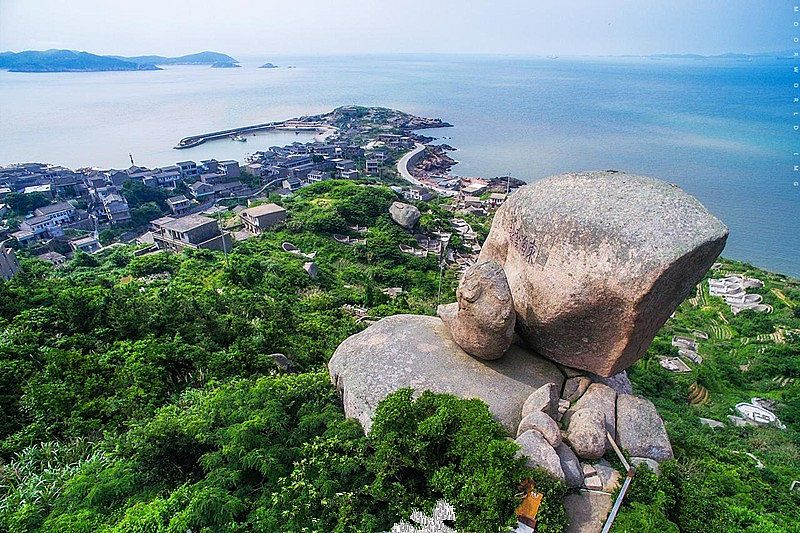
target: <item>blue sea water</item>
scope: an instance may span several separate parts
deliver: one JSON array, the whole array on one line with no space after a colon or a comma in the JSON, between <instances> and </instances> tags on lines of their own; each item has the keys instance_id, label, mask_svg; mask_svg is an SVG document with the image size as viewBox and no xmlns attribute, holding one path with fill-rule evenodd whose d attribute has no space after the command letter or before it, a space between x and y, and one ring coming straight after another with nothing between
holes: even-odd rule
<instances>
[{"instance_id":1,"label":"blue sea water","mask_svg":"<svg viewBox=\"0 0 800 533\"><path fill-rule=\"evenodd\" d=\"M792 173L793 151L800 151L799 134L792 129L792 76L789 62L766 59L743 62L731 60L663 60L623 58L543 58L483 56L243 57L243 68L172 67L154 72L31 74L0 72L0 164L24 161L44 161L69 166L128 167L130 152L141 165L169 164L182 159L228 158L243 159L248 152L308 138L284 133L269 134L241 143L222 140L179 152L171 148L182 137L200 132L327 111L342 104L379 105L446 120L456 127L430 132L459 150L452 154L460 162L452 171L458 175L490 177L509 174L530 182L558 172L591 169L615 169L656 176L677 184L694 195L729 226L731 233L724 255L800 277L800 172ZM276 70L255 68L267 60L282 66Z\"/></svg>"}]
</instances>

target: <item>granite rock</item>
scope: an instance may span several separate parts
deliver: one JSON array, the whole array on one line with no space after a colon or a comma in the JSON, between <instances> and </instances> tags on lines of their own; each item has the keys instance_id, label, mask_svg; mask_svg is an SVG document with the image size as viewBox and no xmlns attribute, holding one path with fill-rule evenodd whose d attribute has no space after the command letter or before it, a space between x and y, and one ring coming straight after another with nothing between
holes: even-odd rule
<instances>
[{"instance_id":1,"label":"granite rock","mask_svg":"<svg viewBox=\"0 0 800 533\"><path fill-rule=\"evenodd\" d=\"M390 206L389 211L391 218L398 224L406 229L412 229L418 221L420 217L420 211L413 205L395 201Z\"/></svg>"},{"instance_id":2,"label":"granite rock","mask_svg":"<svg viewBox=\"0 0 800 533\"><path fill-rule=\"evenodd\" d=\"M559 457L566 484L570 488L579 488L583 486L583 481L584 477L579 460L573 451L566 443L563 442L554 449Z\"/></svg>"},{"instance_id":3,"label":"granite rock","mask_svg":"<svg viewBox=\"0 0 800 533\"><path fill-rule=\"evenodd\" d=\"M659 463L652 459L640 457L631 457L630 464L635 467L641 467L642 465L646 465L652 471L657 474L659 473Z\"/></svg>"},{"instance_id":4,"label":"granite rock","mask_svg":"<svg viewBox=\"0 0 800 533\"><path fill-rule=\"evenodd\" d=\"M540 411L534 411L522 419L517 431L518 436L529 430L534 430L539 432L547 441L554 448L561 444L562 440L561 433L559 428L555 421L546 414Z\"/></svg>"},{"instance_id":5,"label":"granite rock","mask_svg":"<svg viewBox=\"0 0 800 533\"><path fill-rule=\"evenodd\" d=\"M579 458L592 460L601 458L605 454L607 440L603 413L594 409L584 408L574 413L570 420L566 437L569 444Z\"/></svg>"},{"instance_id":6,"label":"granite rock","mask_svg":"<svg viewBox=\"0 0 800 533\"><path fill-rule=\"evenodd\" d=\"M523 418L535 411L543 412L555 420L558 418L559 398L559 391L554 383L549 383L544 385L532 393L526 400L523 405L521 414Z\"/></svg>"},{"instance_id":7,"label":"granite rock","mask_svg":"<svg viewBox=\"0 0 800 533\"><path fill-rule=\"evenodd\" d=\"M564 533L601 533L604 524L613 506L613 501L610 493L581 491L569 494L564 499L564 504L568 519L568 525Z\"/></svg>"},{"instance_id":8,"label":"granite rock","mask_svg":"<svg viewBox=\"0 0 800 533\"><path fill-rule=\"evenodd\" d=\"M538 467L543 469L558 479L565 480L565 476L561 466L560 458L554 449L537 430L528 430L517 437L516 441L520 448L520 452L526 459L528 467Z\"/></svg>"},{"instance_id":9,"label":"granite rock","mask_svg":"<svg viewBox=\"0 0 800 533\"><path fill-rule=\"evenodd\" d=\"M617 399L617 440L621 448L634 456L648 458L660 462L673 458L673 452L663 421L658 414L653 404L648 400L631 395L619 395Z\"/></svg>"},{"instance_id":10,"label":"granite rock","mask_svg":"<svg viewBox=\"0 0 800 533\"><path fill-rule=\"evenodd\" d=\"M460 347L470 354L483 359L496 359L502 356L512 343L514 335L515 315L514 307L505 274L500 266L492 260L474 264L464 272L456 293L457 303L439 306L437 313L448 327L453 338Z\"/></svg>"},{"instance_id":11,"label":"granite rock","mask_svg":"<svg viewBox=\"0 0 800 533\"><path fill-rule=\"evenodd\" d=\"M704 275L724 247L729 230L696 200L675 185L656 179L612 171L560 174L520 188L498 209L479 259L496 261L505 269L517 314L517 331L537 353L567 366L609 377L627 368L644 354L656 333Z\"/></svg>"},{"instance_id":12,"label":"granite rock","mask_svg":"<svg viewBox=\"0 0 800 533\"><path fill-rule=\"evenodd\" d=\"M592 383L591 379L586 376L574 376L566 379L561 396L564 399L570 402L575 402L580 398Z\"/></svg>"},{"instance_id":13,"label":"granite rock","mask_svg":"<svg viewBox=\"0 0 800 533\"><path fill-rule=\"evenodd\" d=\"M522 405L532 392L550 382L561 388L563 376L555 365L531 352L514 345L507 352L503 358L493 361L483 361L470 356L457 345L440 319L436 317L412 315L395 315L381 320L341 343L333 355L328 365L333 383L342 395L345 415L358 419L367 432L370 428L372 416L379 402L390 393L405 387L412 387L419 393L425 390L442 393L449 393L464 398L477 398L487 403L492 414L504 427L509 435L515 435L521 418Z\"/></svg>"},{"instance_id":14,"label":"granite rock","mask_svg":"<svg viewBox=\"0 0 800 533\"><path fill-rule=\"evenodd\" d=\"M569 426L570 420L574 413L582 409L588 408L599 411L604 415L606 430L611 434L612 438L616 438L616 405L617 395L615 391L609 387L600 383L592 383L586 390L586 392L576 401L564 415L563 419L565 424Z\"/></svg>"}]
</instances>

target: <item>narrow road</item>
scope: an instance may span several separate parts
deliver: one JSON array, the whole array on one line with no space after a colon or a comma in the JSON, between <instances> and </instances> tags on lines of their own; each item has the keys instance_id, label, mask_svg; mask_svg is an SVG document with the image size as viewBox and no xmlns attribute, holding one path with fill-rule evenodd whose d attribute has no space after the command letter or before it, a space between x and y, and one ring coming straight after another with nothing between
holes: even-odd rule
<instances>
[{"instance_id":1,"label":"narrow road","mask_svg":"<svg viewBox=\"0 0 800 533\"><path fill-rule=\"evenodd\" d=\"M410 171L410 162L416 155L425 150L426 146L420 143L415 143L415 147L399 159L397 163L397 171L400 176L414 186L423 187L430 189L443 196L452 196L456 193L452 191L423 183L412 175Z\"/></svg>"}]
</instances>

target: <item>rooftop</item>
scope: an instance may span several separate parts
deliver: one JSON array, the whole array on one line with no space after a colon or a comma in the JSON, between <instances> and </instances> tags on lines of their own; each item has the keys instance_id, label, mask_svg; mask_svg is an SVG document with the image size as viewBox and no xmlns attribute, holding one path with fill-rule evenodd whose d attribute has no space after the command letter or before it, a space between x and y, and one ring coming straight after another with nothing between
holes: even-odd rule
<instances>
[{"instance_id":1,"label":"rooftop","mask_svg":"<svg viewBox=\"0 0 800 533\"><path fill-rule=\"evenodd\" d=\"M71 210L75 208L67 202L59 202L51 205L44 206L35 210L35 213L39 216L43 216L67 210Z\"/></svg>"},{"instance_id":2,"label":"rooftop","mask_svg":"<svg viewBox=\"0 0 800 533\"><path fill-rule=\"evenodd\" d=\"M209 223L217 224L214 219L198 214L193 214L161 224L163 228L178 232L185 232L200 227Z\"/></svg>"},{"instance_id":3,"label":"rooftop","mask_svg":"<svg viewBox=\"0 0 800 533\"><path fill-rule=\"evenodd\" d=\"M272 203L268 203L254 207L243 210L242 212L252 217L258 217L263 215L276 213L285 212L284 208L276 204Z\"/></svg>"}]
</instances>

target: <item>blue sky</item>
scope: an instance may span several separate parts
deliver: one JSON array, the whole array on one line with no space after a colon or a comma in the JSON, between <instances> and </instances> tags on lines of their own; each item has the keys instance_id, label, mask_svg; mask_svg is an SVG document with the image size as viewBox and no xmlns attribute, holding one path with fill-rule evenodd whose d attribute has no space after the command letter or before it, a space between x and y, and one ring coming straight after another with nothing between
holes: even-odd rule
<instances>
[{"instance_id":1,"label":"blue sky","mask_svg":"<svg viewBox=\"0 0 800 533\"><path fill-rule=\"evenodd\" d=\"M173 55L209 49L238 55L374 53L454 53L596 55L616 54L757 52L791 49L793 2L785 0L612 0L598 1L576 0L397 0L324 0L240 0L214 1L192 0L0 0L0 50L67 48L103 53L137 54L154 53Z\"/></svg>"}]
</instances>

